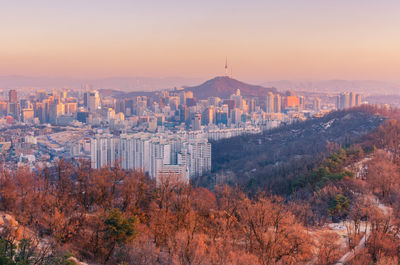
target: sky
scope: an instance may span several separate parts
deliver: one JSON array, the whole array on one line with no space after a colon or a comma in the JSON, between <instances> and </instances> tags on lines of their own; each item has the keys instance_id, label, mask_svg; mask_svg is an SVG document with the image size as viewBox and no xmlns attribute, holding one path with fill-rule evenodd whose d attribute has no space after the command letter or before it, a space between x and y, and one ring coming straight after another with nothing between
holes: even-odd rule
<instances>
[{"instance_id":1,"label":"sky","mask_svg":"<svg viewBox=\"0 0 400 265\"><path fill-rule=\"evenodd\" d=\"M322 80L326 79L377 80L399 80L400 62L400 1L396 0L249 0L204 0L200 1L156 0L34 0L3 1L0 10L0 75L57 76L96 78L115 76L132 76L163 77L174 76L207 78L223 74L226 55L234 77L255 82L271 80Z\"/></svg>"}]
</instances>

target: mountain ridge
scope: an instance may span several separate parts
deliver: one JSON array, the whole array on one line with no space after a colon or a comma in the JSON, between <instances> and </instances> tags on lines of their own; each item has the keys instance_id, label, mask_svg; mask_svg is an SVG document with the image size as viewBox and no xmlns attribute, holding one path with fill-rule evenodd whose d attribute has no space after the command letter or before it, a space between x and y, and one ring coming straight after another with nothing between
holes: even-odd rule
<instances>
[{"instance_id":1,"label":"mountain ridge","mask_svg":"<svg viewBox=\"0 0 400 265\"><path fill-rule=\"evenodd\" d=\"M269 92L277 92L276 88L269 88L257 85L253 85L245 83L241 81L231 78L227 76L218 76L197 86L188 87L184 87L184 91L192 91L195 97L201 99L205 99L212 96L216 96L222 98L229 98L229 96L235 93L237 89L240 89L241 95L249 97L261 97L265 96Z\"/></svg>"}]
</instances>

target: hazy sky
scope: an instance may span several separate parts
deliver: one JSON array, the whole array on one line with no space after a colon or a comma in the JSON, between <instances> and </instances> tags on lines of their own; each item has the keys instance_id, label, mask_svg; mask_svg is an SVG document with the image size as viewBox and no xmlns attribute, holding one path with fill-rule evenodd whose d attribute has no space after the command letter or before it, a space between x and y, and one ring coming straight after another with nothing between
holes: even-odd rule
<instances>
[{"instance_id":1,"label":"hazy sky","mask_svg":"<svg viewBox=\"0 0 400 265\"><path fill-rule=\"evenodd\" d=\"M400 0L245 0L241 1L195 0L180 1L158 0L15 0L1 1L0 16L0 75L18 74L29 75L89 77L124 76L145 76L162 77L169 76L210 77L222 74L226 55L233 68L233 75L240 79L256 81L283 79L366 79L399 80L400 64Z\"/></svg>"}]
</instances>

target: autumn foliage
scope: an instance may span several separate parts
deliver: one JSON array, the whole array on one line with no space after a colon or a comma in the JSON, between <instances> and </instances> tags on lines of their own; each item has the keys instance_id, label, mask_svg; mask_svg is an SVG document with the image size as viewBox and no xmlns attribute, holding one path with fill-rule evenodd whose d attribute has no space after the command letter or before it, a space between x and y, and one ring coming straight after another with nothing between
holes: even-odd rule
<instances>
[{"instance_id":1,"label":"autumn foliage","mask_svg":"<svg viewBox=\"0 0 400 265\"><path fill-rule=\"evenodd\" d=\"M56 239L60 248L66 249L81 259L99 263L110 264L124 263L131 264L296 264L310 259L314 242L290 209L281 198L262 195L249 199L241 190L224 186L219 187L215 193L203 188L194 188L177 180L174 176L164 178L156 184L143 173L122 171L118 166L92 171L84 160L73 163L61 161L54 167L32 172L22 169L15 172L7 172L1 182L1 209L11 213L17 217L21 224L34 229L43 237L51 237Z\"/></svg>"},{"instance_id":2,"label":"autumn foliage","mask_svg":"<svg viewBox=\"0 0 400 265\"><path fill-rule=\"evenodd\" d=\"M210 189L180 182L178 175L162 176L157 182L140 171L125 171L117 165L93 171L87 161L60 161L51 167L32 170L21 168L15 171L2 172L0 179L0 210L14 216L20 224L32 230L43 240L51 239L57 252L67 252L81 260L96 264L238 264L333 264L350 253L347 264L398 264L400 256L400 125L397 111L387 112L381 109L380 114L389 118L386 122L360 142L343 147L328 141L326 149L331 151L311 168L303 171L284 185L290 188L290 193L281 193L260 189L223 185L218 185ZM326 225L337 222L343 226L344 235L340 235ZM0 234L0 243L5 241Z\"/></svg>"}]
</instances>

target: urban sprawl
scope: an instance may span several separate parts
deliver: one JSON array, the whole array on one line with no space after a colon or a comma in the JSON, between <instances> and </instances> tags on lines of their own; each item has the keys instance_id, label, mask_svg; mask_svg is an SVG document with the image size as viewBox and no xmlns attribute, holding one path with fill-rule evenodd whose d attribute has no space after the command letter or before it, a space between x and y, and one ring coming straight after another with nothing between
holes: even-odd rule
<instances>
[{"instance_id":1,"label":"urban sprawl","mask_svg":"<svg viewBox=\"0 0 400 265\"><path fill-rule=\"evenodd\" d=\"M254 134L296 121L321 116L334 109L343 109L362 105L361 95L354 93L342 93L338 95L298 95L290 91L277 93L270 92L261 97L244 97L238 88L229 98L209 97L205 99L196 98L193 92L182 89L167 90L136 96L122 97L103 90L94 90L89 85L80 90L65 89L53 90L5 90L0 105L0 128L1 132L0 147L2 166L11 169L18 167L26 167L32 170L39 167L51 166L51 163L60 159L84 159L90 161L91 167L95 169L118 164L121 168L142 170L154 178L167 174L179 175L185 182L193 177L203 175L211 170L211 146L213 141L245 134Z\"/></svg>"}]
</instances>

